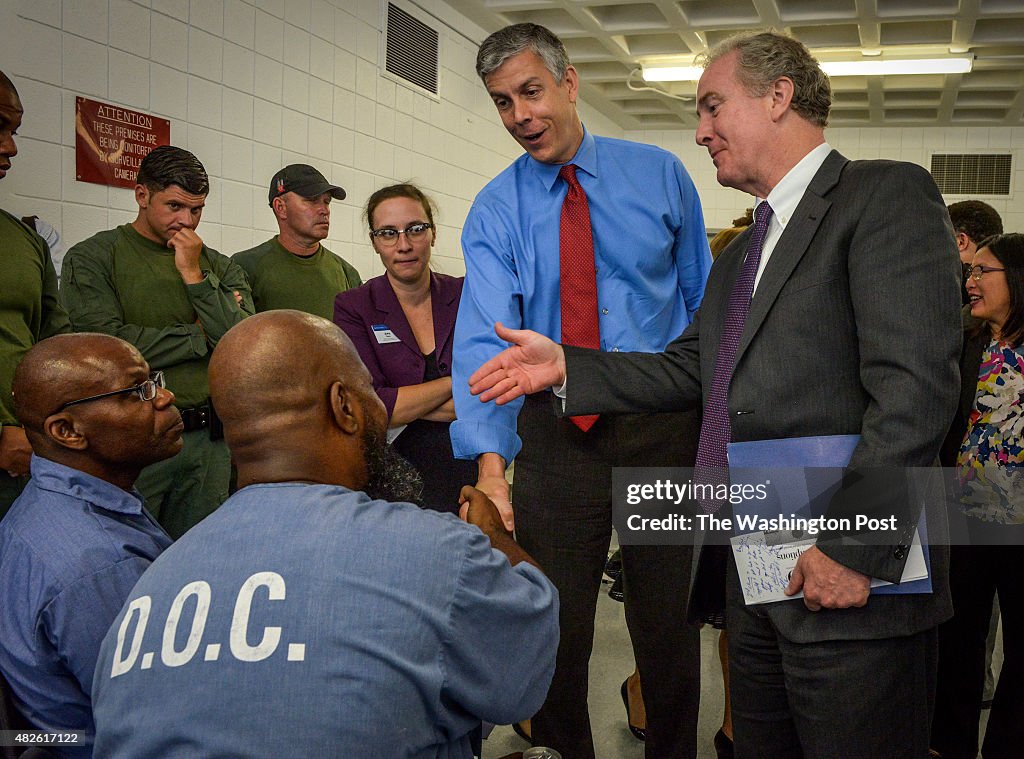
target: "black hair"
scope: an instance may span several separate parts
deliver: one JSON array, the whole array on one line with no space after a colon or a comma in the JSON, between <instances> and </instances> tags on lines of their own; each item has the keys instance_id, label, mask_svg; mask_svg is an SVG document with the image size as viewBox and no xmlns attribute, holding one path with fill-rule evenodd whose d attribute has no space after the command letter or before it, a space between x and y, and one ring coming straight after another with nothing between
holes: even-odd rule
<instances>
[{"instance_id":1,"label":"black hair","mask_svg":"<svg viewBox=\"0 0 1024 759\"><path fill-rule=\"evenodd\" d=\"M1012 233L992 236L977 247L989 249L1003 267L1009 292L1010 304L1008 316L1000 331L999 339L1016 347L1024 340L1024 234Z\"/></svg>"},{"instance_id":2,"label":"black hair","mask_svg":"<svg viewBox=\"0 0 1024 759\"><path fill-rule=\"evenodd\" d=\"M144 186L152 192L159 192L171 185L177 185L192 195L207 195L209 191L209 181L207 173L201 162L190 152L181 148L167 145L158 147L152 151L142 160L135 182Z\"/></svg>"},{"instance_id":3,"label":"black hair","mask_svg":"<svg viewBox=\"0 0 1024 759\"><path fill-rule=\"evenodd\" d=\"M1003 233L1003 224L1000 216L994 208L986 203L976 200L968 200L951 204L948 209L953 227L956 233L964 232L977 247L981 247L981 242L990 237Z\"/></svg>"}]
</instances>

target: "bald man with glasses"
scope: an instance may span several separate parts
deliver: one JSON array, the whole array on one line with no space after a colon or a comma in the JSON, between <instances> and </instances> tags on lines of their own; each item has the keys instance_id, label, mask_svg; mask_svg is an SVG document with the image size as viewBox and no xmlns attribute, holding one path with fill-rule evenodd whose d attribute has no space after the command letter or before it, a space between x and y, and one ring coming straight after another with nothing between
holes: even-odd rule
<instances>
[{"instance_id":1,"label":"bald man with glasses","mask_svg":"<svg viewBox=\"0 0 1024 759\"><path fill-rule=\"evenodd\" d=\"M70 750L60 749L56 756L89 757L94 729L90 693L100 643L138 577L172 540L143 507L143 500L133 486L144 466L175 456L182 447L183 422L160 372L152 373L137 348L113 336L83 333L56 336L39 342L27 352L14 374L14 409L33 449L30 481L0 526L0 672L10 685L15 709L28 727L49 732L82 731L82 737Z\"/></svg>"}]
</instances>

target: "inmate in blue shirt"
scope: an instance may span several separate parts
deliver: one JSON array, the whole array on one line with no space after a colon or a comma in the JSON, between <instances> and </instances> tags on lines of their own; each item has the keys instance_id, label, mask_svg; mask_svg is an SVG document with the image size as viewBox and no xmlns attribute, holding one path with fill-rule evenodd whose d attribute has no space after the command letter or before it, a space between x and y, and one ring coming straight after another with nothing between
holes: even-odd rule
<instances>
[{"instance_id":1,"label":"inmate in blue shirt","mask_svg":"<svg viewBox=\"0 0 1024 759\"><path fill-rule=\"evenodd\" d=\"M571 163L578 166L577 176L587 195L594 240L601 350L659 352L689 324L701 301L711 259L700 202L692 181L677 157L655 146L594 136L587 132ZM455 457L472 459L484 452L497 452L509 463L522 447L515 428L522 399L504 406L482 403L468 392L467 379L480 365L507 346L494 335L494 322L501 321L506 327L531 329L560 341L559 243L560 213L568 185L558 177L560 164L542 164L525 153L478 194L464 227L462 241L467 272L456 326L453 356L453 391L458 419L450 426Z\"/></svg>"},{"instance_id":2,"label":"inmate in blue shirt","mask_svg":"<svg viewBox=\"0 0 1024 759\"><path fill-rule=\"evenodd\" d=\"M284 483L247 486L176 542L144 574L102 645L93 690L97 731L96 755L102 759L211 756L351 758L471 759L470 732L483 720L503 725L530 717L542 704L553 672L558 639L558 593L538 569L523 562L513 568L478 529L449 514L422 510L410 504L375 501L340 486Z\"/></svg>"},{"instance_id":3,"label":"inmate in blue shirt","mask_svg":"<svg viewBox=\"0 0 1024 759\"><path fill-rule=\"evenodd\" d=\"M90 693L101 641L138 578L172 540L144 509L141 496L69 467L33 455L30 482L0 525L0 671L11 685L16 707L36 729L53 732L80 730L88 735L79 749L58 755L89 757L93 724Z\"/></svg>"}]
</instances>

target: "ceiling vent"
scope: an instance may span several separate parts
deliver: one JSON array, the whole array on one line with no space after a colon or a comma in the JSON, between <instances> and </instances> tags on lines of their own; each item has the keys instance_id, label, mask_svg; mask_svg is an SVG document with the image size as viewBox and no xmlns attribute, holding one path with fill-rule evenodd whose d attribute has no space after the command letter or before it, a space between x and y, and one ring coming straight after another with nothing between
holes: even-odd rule
<instances>
[{"instance_id":1,"label":"ceiling vent","mask_svg":"<svg viewBox=\"0 0 1024 759\"><path fill-rule=\"evenodd\" d=\"M931 173L943 195L990 196L1009 196L1012 172L1012 154L932 154L931 159Z\"/></svg>"},{"instance_id":2,"label":"ceiling vent","mask_svg":"<svg viewBox=\"0 0 1024 759\"><path fill-rule=\"evenodd\" d=\"M385 70L403 82L410 84L434 97L438 97L439 61L439 35L438 31L389 1L386 8L384 63Z\"/></svg>"}]
</instances>

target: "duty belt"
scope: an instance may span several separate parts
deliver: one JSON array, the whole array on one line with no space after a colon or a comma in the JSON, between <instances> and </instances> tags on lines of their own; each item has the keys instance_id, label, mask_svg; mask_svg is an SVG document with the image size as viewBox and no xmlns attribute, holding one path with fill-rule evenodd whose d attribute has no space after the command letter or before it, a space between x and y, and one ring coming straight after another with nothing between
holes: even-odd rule
<instances>
[{"instance_id":1,"label":"duty belt","mask_svg":"<svg viewBox=\"0 0 1024 759\"><path fill-rule=\"evenodd\" d=\"M202 405L190 408L178 408L184 424L184 431L189 432L210 427L213 415L209 404Z\"/></svg>"},{"instance_id":2,"label":"duty belt","mask_svg":"<svg viewBox=\"0 0 1024 759\"><path fill-rule=\"evenodd\" d=\"M178 408L184 423L184 432L189 432L204 429L209 429L209 438L215 441L223 438L223 426L212 405L208 403L189 408Z\"/></svg>"}]
</instances>

